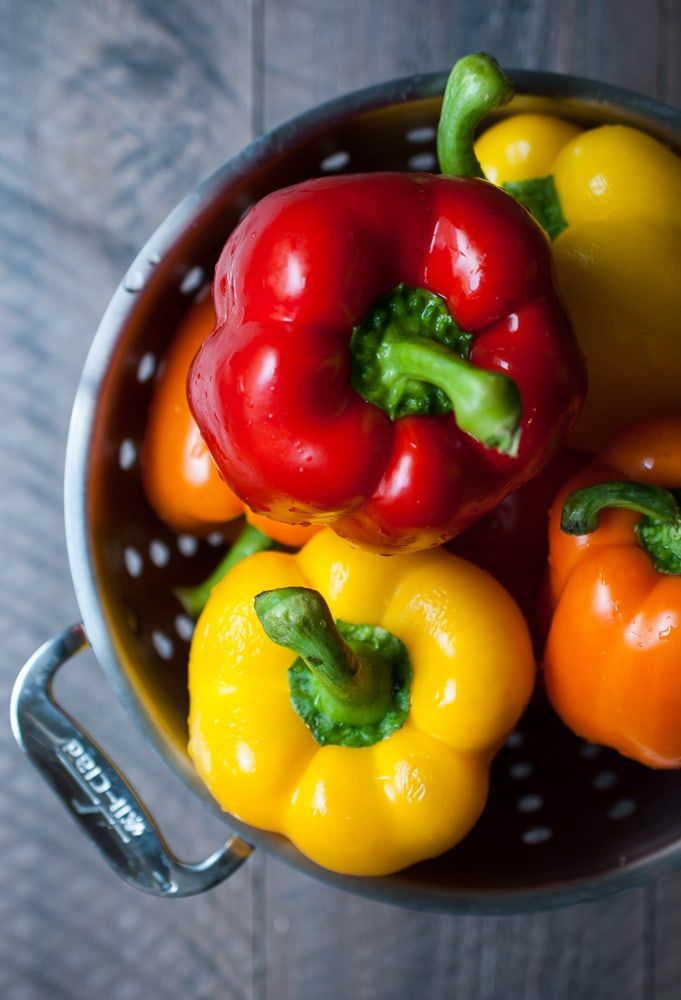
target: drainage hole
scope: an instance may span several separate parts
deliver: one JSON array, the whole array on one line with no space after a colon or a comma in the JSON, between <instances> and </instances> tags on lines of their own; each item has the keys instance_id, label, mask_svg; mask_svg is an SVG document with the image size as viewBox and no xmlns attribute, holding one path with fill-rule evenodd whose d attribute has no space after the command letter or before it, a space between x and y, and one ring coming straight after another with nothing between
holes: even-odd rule
<instances>
[{"instance_id":1,"label":"drainage hole","mask_svg":"<svg viewBox=\"0 0 681 1000\"><path fill-rule=\"evenodd\" d=\"M154 375L156 368L156 359L153 353L147 352L140 359L137 369L137 379L139 383L144 383L150 380Z\"/></svg>"},{"instance_id":2,"label":"drainage hole","mask_svg":"<svg viewBox=\"0 0 681 1000\"><path fill-rule=\"evenodd\" d=\"M592 781L593 788L599 791L605 791L611 789L617 784L618 778L617 772L609 769L605 769L598 772L594 777Z\"/></svg>"},{"instance_id":3,"label":"drainage hole","mask_svg":"<svg viewBox=\"0 0 681 1000\"><path fill-rule=\"evenodd\" d=\"M607 817L612 820L619 820L627 818L635 812L636 808L636 802L631 799L624 798L617 801L607 812Z\"/></svg>"},{"instance_id":4,"label":"drainage hole","mask_svg":"<svg viewBox=\"0 0 681 1000\"><path fill-rule=\"evenodd\" d=\"M521 838L524 843L531 846L538 845L546 842L551 839L553 835L553 831L550 827L544 826L539 826L530 828L523 832Z\"/></svg>"},{"instance_id":5,"label":"drainage hole","mask_svg":"<svg viewBox=\"0 0 681 1000\"><path fill-rule=\"evenodd\" d=\"M204 281L205 275L204 269L199 266L195 266L186 273L179 287L182 294L188 295L194 293L200 288Z\"/></svg>"},{"instance_id":6,"label":"drainage hole","mask_svg":"<svg viewBox=\"0 0 681 1000\"><path fill-rule=\"evenodd\" d=\"M131 546L126 546L123 553L125 567L129 575L134 578L140 577L142 573L144 564L143 559L138 550Z\"/></svg>"},{"instance_id":7,"label":"drainage hole","mask_svg":"<svg viewBox=\"0 0 681 1000\"><path fill-rule=\"evenodd\" d=\"M540 794L530 793L520 797L517 801L516 806L519 811L525 813L530 813L535 812L543 806L544 802L543 798Z\"/></svg>"},{"instance_id":8,"label":"drainage hole","mask_svg":"<svg viewBox=\"0 0 681 1000\"><path fill-rule=\"evenodd\" d=\"M415 144L430 142L435 138L436 130L434 126L419 126L408 130L405 137L407 142Z\"/></svg>"},{"instance_id":9,"label":"drainage hole","mask_svg":"<svg viewBox=\"0 0 681 1000\"><path fill-rule=\"evenodd\" d=\"M168 564L171 555L169 547L162 541L158 539L155 539L150 542L149 549L150 558L153 564L159 568Z\"/></svg>"},{"instance_id":10,"label":"drainage hole","mask_svg":"<svg viewBox=\"0 0 681 1000\"><path fill-rule=\"evenodd\" d=\"M350 154L346 151L337 151L327 156L321 160L320 165L321 170L327 172L334 172L339 171L346 167L350 160Z\"/></svg>"},{"instance_id":11,"label":"drainage hole","mask_svg":"<svg viewBox=\"0 0 681 1000\"><path fill-rule=\"evenodd\" d=\"M510 776L515 780L523 780L531 776L534 770L533 764L528 761L517 761L512 764L509 769Z\"/></svg>"},{"instance_id":12,"label":"drainage hole","mask_svg":"<svg viewBox=\"0 0 681 1000\"><path fill-rule=\"evenodd\" d=\"M126 438L121 443L119 449L119 465L122 470L126 471L133 467L137 458L137 449L135 444L132 439Z\"/></svg>"},{"instance_id":13,"label":"drainage hole","mask_svg":"<svg viewBox=\"0 0 681 1000\"><path fill-rule=\"evenodd\" d=\"M151 634L152 643L158 655L165 660L170 660L174 652L174 645L171 639L161 630L153 630Z\"/></svg>"},{"instance_id":14,"label":"drainage hole","mask_svg":"<svg viewBox=\"0 0 681 1000\"><path fill-rule=\"evenodd\" d=\"M198 548L198 541L194 536L186 534L178 535L177 542L178 549L183 556L190 557L194 555Z\"/></svg>"},{"instance_id":15,"label":"drainage hole","mask_svg":"<svg viewBox=\"0 0 681 1000\"><path fill-rule=\"evenodd\" d=\"M429 152L425 152L416 154L408 158L408 166L411 171L422 171L429 172L434 170L437 162L434 154Z\"/></svg>"},{"instance_id":16,"label":"drainage hole","mask_svg":"<svg viewBox=\"0 0 681 1000\"><path fill-rule=\"evenodd\" d=\"M186 642L190 641L193 635L195 624L193 620L186 614L180 613L174 619L175 630L179 638Z\"/></svg>"}]
</instances>

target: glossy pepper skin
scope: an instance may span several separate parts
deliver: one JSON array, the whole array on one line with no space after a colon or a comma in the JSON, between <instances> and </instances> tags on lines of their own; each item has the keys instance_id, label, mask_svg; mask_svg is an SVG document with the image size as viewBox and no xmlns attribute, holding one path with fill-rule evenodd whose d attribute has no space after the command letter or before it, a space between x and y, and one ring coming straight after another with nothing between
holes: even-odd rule
<instances>
[{"instance_id":1,"label":"glossy pepper skin","mask_svg":"<svg viewBox=\"0 0 681 1000\"><path fill-rule=\"evenodd\" d=\"M159 518L178 531L205 533L244 514L249 522L282 544L298 547L309 538L315 529L297 525L280 524L251 512L222 479L189 408L186 395L187 376L194 355L216 326L212 300L208 298L194 305L176 333L163 361L155 386L146 426L142 455L142 476L146 496Z\"/></svg>"},{"instance_id":2,"label":"glossy pepper skin","mask_svg":"<svg viewBox=\"0 0 681 1000\"><path fill-rule=\"evenodd\" d=\"M190 655L190 754L201 777L222 807L252 825L286 835L312 861L338 872L360 875L383 875L447 850L466 834L482 811L487 795L489 762L529 700L535 674L531 643L522 615L504 589L486 573L441 549L388 559L351 546L330 530L323 530L294 555L266 551L243 561L215 588L197 626ZM405 644L413 671L407 721L385 738L369 746L319 745L293 708L286 676L294 655L266 636L254 609L254 599L260 591L303 586L324 596L335 619L384 627Z\"/></svg>"},{"instance_id":3,"label":"glossy pepper skin","mask_svg":"<svg viewBox=\"0 0 681 1000\"><path fill-rule=\"evenodd\" d=\"M604 509L597 529L584 535L570 535L561 530L561 513L566 497L578 488L611 481L629 481L667 487L681 486L681 418L652 419L621 433L593 465L569 482L557 497L550 519L550 573L554 611L544 658L544 675L548 696L562 720L580 736L611 747L653 768L681 767L681 576L658 571L634 530L642 515L626 509Z\"/></svg>"},{"instance_id":4,"label":"glossy pepper skin","mask_svg":"<svg viewBox=\"0 0 681 1000\"><path fill-rule=\"evenodd\" d=\"M480 179L378 173L311 180L269 195L252 208L227 241L215 272L214 295L218 325L193 362L188 389L191 408L223 476L251 508L281 521L330 523L344 537L382 551L420 549L452 537L538 471L577 414L585 388L583 363L552 282L550 249L540 229L515 201ZM439 295L460 329L473 335L469 361L477 368L511 377L523 401L519 451L515 457L487 447L459 428L455 412L436 416L407 415L395 419L357 394L350 381L352 331L378 299L400 283Z\"/></svg>"},{"instance_id":5,"label":"glossy pepper skin","mask_svg":"<svg viewBox=\"0 0 681 1000\"><path fill-rule=\"evenodd\" d=\"M618 431L635 420L677 412L681 366L681 341L678 318L681 312L681 159L657 140L636 129L621 125L605 125L586 131L554 117L519 114L490 127L477 141L476 150L487 178L499 184L553 175L567 228L553 242L557 279L588 364L589 394L570 441L581 447L599 449Z\"/></svg>"},{"instance_id":6,"label":"glossy pepper skin","mask_svg":"<svg viewBox=\"0 0 681 1000\"><path fill-rule=\"evenodd\" d=\"M566 448L558 451L539 475L505 498L495 509L484 516L450 542L447 547L453 553L476 564L491 574L509 591L528 621L538 650L543 649L546 634L544 605L548 551L547 531L549 511L560 488L593 458L586 452Z\"/></svg>"}]
</instances>

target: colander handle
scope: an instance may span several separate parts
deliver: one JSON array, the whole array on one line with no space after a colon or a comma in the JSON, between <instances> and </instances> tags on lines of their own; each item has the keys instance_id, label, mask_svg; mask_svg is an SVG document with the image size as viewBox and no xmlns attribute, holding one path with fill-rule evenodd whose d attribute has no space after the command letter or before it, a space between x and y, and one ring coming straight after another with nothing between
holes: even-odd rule
<instances>
[{"instance_id":1,"label":"colander handle","mask_svg":"<svg viewBox=\"0 0 681 1000\"><path fill-rule=\"evenodd\" d=\"M185 864L173 856L140 799L122 774L104 752L55 701L52 692L52 681L59 668L70 658L89 644L82 625L74 625L49 640L32 655L19 674L12 693L11 718L15 738L39 772L117 874L137 889L160 897L182 897L201 893L225 879L242 864L251 851L250 846L235 836L209 858L196 864Z\"/></svg>"}]
</instances>

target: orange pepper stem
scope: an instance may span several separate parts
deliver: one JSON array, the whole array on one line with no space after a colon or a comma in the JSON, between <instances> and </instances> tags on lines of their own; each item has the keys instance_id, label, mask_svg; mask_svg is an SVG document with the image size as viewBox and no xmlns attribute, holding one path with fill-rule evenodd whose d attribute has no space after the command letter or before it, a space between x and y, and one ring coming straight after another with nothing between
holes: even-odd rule
<instances>
[{"instance_id":1,"label":"orange pepper stem","mask_svg":"<svg viewBox=\"0 0 681 1000\"><path fill-rule=\"evenodd\" d=\"M282 546L250 524L246 524L224 557L207 579L193 587L177 588L174 592L187 614L196 619L203 609L209 598L212 590L237 563L257 552L270 549L281 549Z\"/></svg>"},{"instance_id":2,"label":"orange pepper stem","mask_svg":"<svg viewBox=\"0 0 681 1000\"><path fill-rule=\"evenodd\" d=\"M681 575L681 510L674 492L651 485L625 481L614 481L585 487L570 494L565 501L561 513L561 530L571 535L583 535L597 530L602 511L607 508L619 508L635 511L644 516L634 529L640 545L647 553L658 571L673 575Z\"/></svg>"},{"instance_id":3,"label":"orange pepper stem","mask_svg":"<svg viewBox=\"0 0 681 1000\"><path fill-rule=\"evenodd\" d=\"M601 513L603 509L614 507L632 510L668 523L678 520L680 513L676 499L670 491L654 486L625 481L604 482L577 490L568 496L563 505L561 519L561 530L568 534L579 535L590 533L598 528Z\"/></svg>"},{"instance_id":4,"label":"orange pepper stem","mask_svg":"<svg viewBox=\"0 0 681 1000\"><path fill-rule=\"evenodd\" d=\"M374 626L360 626L334 621L327 603L317 591L303 587L288 587L262 592L255 597L255 610L264 631L273 642L299 655L288 673L293 707L309 727L318 743L351 746L366 746L378 741L403 724L408 711L410 670L406 650L400 640L385 630Z\"/></svg>"}]
</instances>

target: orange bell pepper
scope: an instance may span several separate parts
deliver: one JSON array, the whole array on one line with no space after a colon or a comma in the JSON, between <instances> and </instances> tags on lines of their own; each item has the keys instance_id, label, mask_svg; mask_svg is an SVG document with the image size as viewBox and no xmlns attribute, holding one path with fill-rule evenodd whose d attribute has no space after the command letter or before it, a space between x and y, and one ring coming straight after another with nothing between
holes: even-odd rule
<instances>
[{"instance_id":1,"label":"orange bell pepper","mask_svg":"<svg viewBox=\"0 0 681 1000\"><path fill-rule=\"evenodd\" d=\"M572 479L558 496L549 517L550 581L554 611L544 658L544 675L548 696L563 721L579 735L612 748L654 768L681 768L681 513L676 495L669 489L681 486L681 417L650 420L621 433L594 464Z\"/></svg>"},{"instance_id":2,"label":"orange bell pepper","mask_svg":"<svg viewBox=\"0 0 681 1000\"><path fill-rule=\"evenodd\" d=\"M166 355L156 384L148 418L142 454L142 476L147 499L160 519L179 531L207 532L244 514L248 522L273 539L289 547L301 547L318 529L309 526L282 524L249 510L222 479L190 411L186 395L187 374L194 355L215 326L215 316L212 301L209 296L193 307L179 328Z\"/></svg>"}]
</instances>

